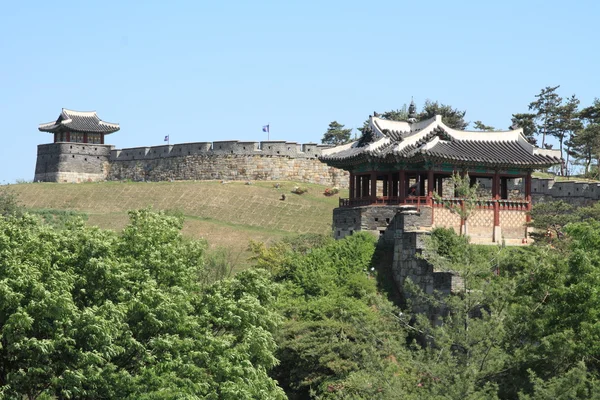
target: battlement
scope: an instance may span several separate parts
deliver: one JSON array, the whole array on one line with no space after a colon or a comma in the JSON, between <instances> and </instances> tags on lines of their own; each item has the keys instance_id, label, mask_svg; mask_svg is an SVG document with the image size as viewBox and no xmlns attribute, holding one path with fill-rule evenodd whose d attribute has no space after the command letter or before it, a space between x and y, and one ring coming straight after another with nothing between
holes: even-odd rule
<instances>
[{"instance_id":1,"label":"battlement","mask_svg":"<svg viewBox=\"0 0 600 400\"><path fill-rule=\"evenodd\" d=\"M266 156L308 159L312 158L316 159L321 155L323 150L333 146L313 143L300 144L296 142L280 141L247 141L230 140L226 141L202 142L187 143L146 147L137 147L111 150L110 161L150 160L164 158L192 156L226 155L241 156Z\"/></svg>"}]
</instances>

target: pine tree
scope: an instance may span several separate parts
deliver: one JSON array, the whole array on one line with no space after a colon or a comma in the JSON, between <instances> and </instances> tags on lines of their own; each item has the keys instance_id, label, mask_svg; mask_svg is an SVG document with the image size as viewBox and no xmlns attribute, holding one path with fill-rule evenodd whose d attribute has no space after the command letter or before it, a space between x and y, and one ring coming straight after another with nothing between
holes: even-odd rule
<instances>
[{"instance_id":1,"label":"pine tree","mask_svg":"<svg viewBox=\"0 0 600 400\"><path fill-rule=\"evenodd\" d=\"M536 111L536 116L539 121L538 129L542 134L542 149L545 145L545 140L547 135L555 136L554 130L555 126L551 123L556 119L558 109L563 99L555 92L560 86L560 85L553 87L547 87L541 90L539 94L535 96L539 99L529 104L529 109Z\"/></svg>"},{"instance_id":2,"label":"pine tree","mask_svg":"<svg viewBox=\"0 0 600 400\"><path fill-rule=\"evenodd\" d=\"M344 129L344 125L341 124L336 121L332 121L329 126L322 139L323 144L339 145L344 144L350 142L351 133L352 129Z\"/></svg>"}]
</instances>

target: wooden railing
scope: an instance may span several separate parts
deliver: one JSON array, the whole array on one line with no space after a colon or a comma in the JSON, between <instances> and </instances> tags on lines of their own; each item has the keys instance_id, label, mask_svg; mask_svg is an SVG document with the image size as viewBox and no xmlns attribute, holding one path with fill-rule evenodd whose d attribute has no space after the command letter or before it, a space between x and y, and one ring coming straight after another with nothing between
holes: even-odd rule
<instances>
[{"instance_id":1,"label":"wooden railing","mask_svg":"<svg viewBox=\"0 0 600 400\"><path fill-rule=\"evenodd\" d=\"M374 201L371 197L350 199L348 198L339 198L339 207L353 207L375 205L401 205L401 204L421 206L426 205L431 205L434 207L439 208L450 205L454 205L459 206L463 200L458 198L443 198L439 200L425 196L406 197L402 203L400 197L388 196L377 196ZM522 211L528 211L530 206L530 202L526 200L512 200L502 199L498 200L492 199L475 199L476 209L493 209L497 206L498 210L505 211L511 210Z\"/></svg>"}]
</instances>

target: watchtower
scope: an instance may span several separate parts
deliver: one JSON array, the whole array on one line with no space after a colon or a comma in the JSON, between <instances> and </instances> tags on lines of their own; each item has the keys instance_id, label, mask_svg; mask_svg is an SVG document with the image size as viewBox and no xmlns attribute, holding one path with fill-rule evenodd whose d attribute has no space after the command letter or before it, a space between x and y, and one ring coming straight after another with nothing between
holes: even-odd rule
<instances>
[{"instance_id":1,"label":"watchtower","mask_svg":"<svg viewBox=\"0 0 600 400\"><path fill-rule=\"evenodd\" d=\"M63 108L56 121L40 124L38 129L43 132L53 133L53 143L39 145L35 172L34 181L53 182L71 182L100 181L106 178L109 167L110 153L114 146L105 144L105 136L120 130L119 124L102 121L95 111L86 112L70 110Z\"/></svg>"}]
</instances>

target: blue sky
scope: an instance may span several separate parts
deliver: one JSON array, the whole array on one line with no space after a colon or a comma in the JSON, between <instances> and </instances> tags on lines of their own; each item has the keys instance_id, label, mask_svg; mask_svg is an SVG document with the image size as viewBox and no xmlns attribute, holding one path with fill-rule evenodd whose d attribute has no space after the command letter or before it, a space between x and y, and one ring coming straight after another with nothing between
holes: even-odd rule
<instances>
[{"instance_id":1,"label":"blue sky","mask_svg":"<svg viewBox=\"0 0 600 400\"><path fill-rule=\"evenodd\" d=\"M121 130L106 139L117 148L163 144L164 135L170 135L171 143L222 140L266 140L262 125L271 124L271 139L317 143L333 119L355 129L373 112L401 108L413 96L418 108L429 98L467 111L467 121L479 120L498 128L507 128L512 113L527 112L527 105L544 86L561 85L560 94L566 97L576 93L585 107L600 95L598 28L600 2L592 1L391 1L369 2L343 1L103 1L15 1L3 3L0 15L0 117L2 121L4 142L0 159L0 183L33 179L37 144L52 142L51 135L37 131L38 124L56 119L62 107L85 111L95 109L103 120L121 123Z\"/></svg>"}]
</instances>

